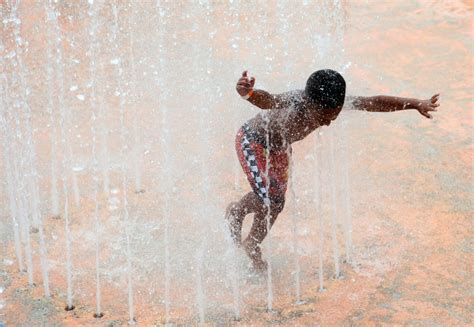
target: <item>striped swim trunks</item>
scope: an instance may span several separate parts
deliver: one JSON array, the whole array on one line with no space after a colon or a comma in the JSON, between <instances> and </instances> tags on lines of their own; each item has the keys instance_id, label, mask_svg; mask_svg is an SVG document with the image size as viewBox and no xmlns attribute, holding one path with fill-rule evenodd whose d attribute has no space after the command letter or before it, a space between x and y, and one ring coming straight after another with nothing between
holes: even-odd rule
<instances>
[{"instance_id":1,"label":"striped swim trunks","mask_svg":"<svg viewBox=\"0 0 474 327\"><path fill-rule=\"evenodd\" d=\"M269 154L265 139L256 135L246 123L239 130L236 136L235 145L239 161L253 190L262 200L265 205L270 205L270 203L278 203L283 200L286 192L288 180L288 173L291 151L291 147L280 149L270 149ZM266 176L267 152L268 156L269 166L268 174L269 184Z\"/></svg>"}]
</instances>

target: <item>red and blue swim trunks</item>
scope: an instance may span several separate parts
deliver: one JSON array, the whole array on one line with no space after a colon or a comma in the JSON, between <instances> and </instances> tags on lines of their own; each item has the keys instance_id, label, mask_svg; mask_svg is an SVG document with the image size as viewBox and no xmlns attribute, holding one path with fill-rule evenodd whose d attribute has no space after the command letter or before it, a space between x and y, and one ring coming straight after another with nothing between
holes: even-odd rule
<instances>
[{"instance_id":1,"label":"red and blue swim trunks","mask_svg":"<svg viewBox=\"0 0 474 327\"><path fill-rule=\"evenodd\" d=\"M265 137L260 137L245 123L239 130L236 136L235 145L237 153L240 163L253 190L262 200L264 204L277 203L283 200L286 192L288 180L288 172L291 153L291 146L274 149L266 145ZM267 173L267 154L268 158L269 168Z\"/></svg>"}]
</instances>

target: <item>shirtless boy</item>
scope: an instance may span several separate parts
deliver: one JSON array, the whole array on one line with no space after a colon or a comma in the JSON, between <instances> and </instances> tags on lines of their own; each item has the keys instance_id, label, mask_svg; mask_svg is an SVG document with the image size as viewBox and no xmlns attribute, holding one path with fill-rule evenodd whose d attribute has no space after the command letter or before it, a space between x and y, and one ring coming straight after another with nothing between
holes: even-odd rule
<instances>
[{"instance_id":1,"label":"shirtless boy","mask_svg":"<svg viewBox=\"0 0 474 327\"><path fill-rule=\"evenodd\" d=\"M260 113L245 123L238 131L235 142L237 154L241 165L253 190L245 195L237 202L230 203L226 212L226 218L229 224L231 235L235 243L243 248L252 261L254 268L258 271L264 271L268 264L263 260L260 245L267 234L267 225L271 228L280 213L284 208L288 177L288 171L292 144L303 139L320 126L329 126L331 122L336 119L345 103L353 109L374 112L389 112L414 109L427 118L432 118L430 112L437 111L439 94L433 95L430 99L424 100L380 95L371 97L345 96L346 84L344 78L336 71L327 69L314 72L308 79L304 90L296 90L281 94L271 94L266 91L254 89L255 78L247 76L247 71L243 72L236 85L237 92L243 98L266 112ZM248 236L243 242L241 233L244 217L254 212L253 224ZM269 168L267 172L267 160Z\"/></svg>"}]
</instances>

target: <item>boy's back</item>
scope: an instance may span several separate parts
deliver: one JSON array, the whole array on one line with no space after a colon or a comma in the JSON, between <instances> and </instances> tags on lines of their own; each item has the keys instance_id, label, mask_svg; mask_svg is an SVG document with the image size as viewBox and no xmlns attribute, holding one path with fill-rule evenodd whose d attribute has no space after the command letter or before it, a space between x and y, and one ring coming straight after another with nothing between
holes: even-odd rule
<instances>
[{"instance_id":1,"label":"boy's back","mask_svg":"<svg viewBox=\"0 0 474 327\"><path fill-rule=\"evenodd\" d=\"M317 128L321 126L330 124L330 120L321 116L316 118L313 113L317 110L311 110L315 104L310 103L304 94L304 90L297 90L278 95L279 101L277 110L270 110L258 114L246 122L251 130L255 132L257 136L263 140L266 139L268 130L269 144L271 148L276 149L282 148L304 138Z\"/></svg>"}]
</instances>

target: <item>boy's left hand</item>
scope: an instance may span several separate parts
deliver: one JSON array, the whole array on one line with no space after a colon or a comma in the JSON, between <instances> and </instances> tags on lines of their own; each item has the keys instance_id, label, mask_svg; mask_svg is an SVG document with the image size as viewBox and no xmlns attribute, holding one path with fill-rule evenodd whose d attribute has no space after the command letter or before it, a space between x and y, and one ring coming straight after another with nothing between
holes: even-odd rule
<instances>
[{"instance_id":1,"label":"boy's left hand","mask_svg":"<svg viewBox=\"0 0 474 327\"><path fill-rule=\"evenodd\" d=\"M429 99L425 100L421 100L418 104L417 108L415 109L422 115L430 119L432 118L432 115L428 112L436 112L437 110L436 108L440 105L438 102L440 94L435 94Z\"/></svg>"}]
</instances>

